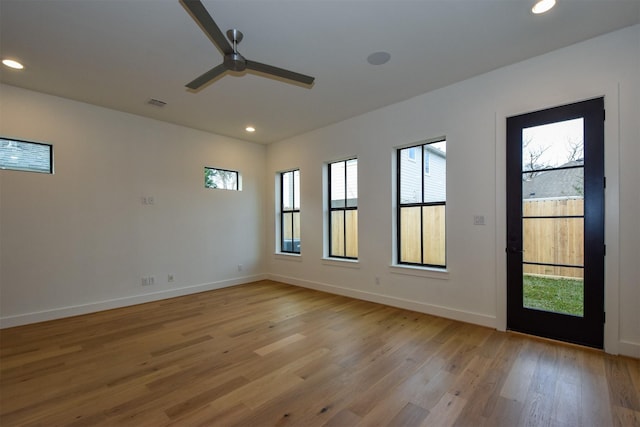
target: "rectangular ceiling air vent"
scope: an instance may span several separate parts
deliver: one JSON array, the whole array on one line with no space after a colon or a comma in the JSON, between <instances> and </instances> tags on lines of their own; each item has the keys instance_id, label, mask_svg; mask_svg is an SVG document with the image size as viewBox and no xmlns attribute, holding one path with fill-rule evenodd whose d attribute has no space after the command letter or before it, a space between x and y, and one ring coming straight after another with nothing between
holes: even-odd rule
<instances>
[{"instance_id":1,"label":"rectangular ceiling air vent","mask_svg":"<svg viewBox=\"0 0 640 427\"><path fill-rule=\"evenodd\" d=\"M166 102L156 99L152 98L147 101L148 104L158 107L164 107L166 104Z\"/></svg>"}]
</instances>

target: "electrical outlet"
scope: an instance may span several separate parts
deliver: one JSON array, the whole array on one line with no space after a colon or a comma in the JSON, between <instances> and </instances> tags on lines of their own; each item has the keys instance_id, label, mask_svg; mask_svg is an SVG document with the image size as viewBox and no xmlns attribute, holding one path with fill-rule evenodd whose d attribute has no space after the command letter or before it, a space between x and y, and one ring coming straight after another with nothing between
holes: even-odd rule
<instances>
[{"instance_id":1,"label":"electrical outlet","mask_svg":"<svg viewBox=\"0 0 640 427\"><path fill-rule=\"evenodd\" d=\"M155 277L153 276L143 276L141 280L142 286L147 286L156 284L155 283Z\"/></svg>"},{"instance_id":2,"label":"electrical outlet","mask_svg":"<svg viewBox=\"0 0 640 427\"><path fill-rule=\"evenodd\" d=\"M242 264L238 264L237 266L237 270L240 272L241 271L243 271L243 266Z\"/></svg>"},{"instance_id":3,"label":"electrical outlet","mask_svg":"<svg viewBox=\"0 0 640 427\"><path fill-rule=\"evenodd\" d=\"M485 219L484 215L474 215L474 225L485 225Z\"/></svg>"},{"instance_id":4,"label":"electrical outlet","mask_svg":"<svg viewBox=\"0 0 640 427\"><path fill-rule=\"evenodd\" d=\"M376 285L380 285L380 279L377 275L375 278L375 283Z\"/></svg>"},{"instance_id":5,"label":"electrical outlet","mask_svg":"<svg viewBox=\"0 0 640 427\"><path fill-rule=\"evenodd\" d=\"M169 283L174 282L174 275L172 274L168 274L167 280Z\"/></svg>"}]
</instances>

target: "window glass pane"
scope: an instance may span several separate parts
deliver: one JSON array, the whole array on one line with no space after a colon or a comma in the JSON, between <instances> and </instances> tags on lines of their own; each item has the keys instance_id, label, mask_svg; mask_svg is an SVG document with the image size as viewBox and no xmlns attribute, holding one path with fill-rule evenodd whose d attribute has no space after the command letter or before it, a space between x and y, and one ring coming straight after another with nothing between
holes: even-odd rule
<instances>
[{"instance_id":1,"label":"window glass pane","mask_svg":"<svg viewBox=\"0 0 640 427\"><path fill-rule=\"evenodd\" d=\"M330 256L345 256L344 224L344 210L331 212L331 249Z\"/></svg>"},{"instance_id":2,"label":"window glass pane","mask_svg":"<svg viewBox=\"0 0 640 427\"><path fill-rule=\"evenodd\" d=\"M347 174L347 195L346 195L348 207L357 207L358 191L358 178L357 163L357 159L353 159L346 162Z\"/></svg>"},{"instance_id":3,"label":"window glass pane","mask_svg":"<svg viewBox=\"0 0 640 427\"><path fill-rule=\"evenodd\" d=\"M297 170L293 172L294 176L294 199L293 208L297 210L301 209L300 208L300 172L301 171Z\"/></svg>"},{"instance_id":4,"label":"window glass pane","mask_svg":"<svg viewBox=\"0 0 640 427\"><path fill-rule=\"evenodd\" d=\"M46 173L52 173L53 171L51 160L52 160L52 146L47 144L43 144L12 140L0 138L0 169L5 169Z\"/></svg>"},{"instance_id":5,"label":"window glass pane","mask_svg":"<svg viewBox=\"0 0 640 427\"><path fill-rule=\"evenodd\" d=\"M282 217L283 219L282 227L283 227L282 231L283 237L285 241L290 240L293 238L293 213L283 213Z\"/></svg>"},{"instance_id":6,"label":"window glass pane","mask_svg":"<svg viewBox=\"0 0 640 427\"><path fill-rule=\"evenodd\" d=\"M331 188L331 208L340 208L345 206L345 162L338 162L330 164Z\"/></svg>"},{"instance_id":7,"label":"window glass pane","mask_svg":"<svg viewBox=\"0 0 640 427\"><path fill-rule=\"evenodd\" d=\"M584 218L523 218L523 262L529 262L580 266L584 266ZM535 269L528 271L543 274L564 275L562 268L547 266L536 266Z\"/></svg>"},{"instance_id":8,"label":"window glass pane","mask_svg":"<svg viewBox=\"0 0 640 427\"><path fill-rule=\"evenodd\" d=\"M445 237L445 205L437 205L435 206L426 206L422 207L423 223L423 263L433 265L443 266L446 264Z\"/></svg>"},{"instance_id":9,"label":"window glass pane","mask_svg":"<svg viewBox=\"0 0 640 427\"><path fill-rule=\"evenodd\" d=\"M293 215L293 238L297 241L299 246L300 236L300 212L294 212Z\"/></svg>"},{"instance_id":10,"label":"window glass pane","mask_svg":"<svg viewBox=\"0 0 640 427\"><path fill-rule=\"evenodd\" d=\"M532 127L523 129L522 134L523 145L522 150L523 160L522 158L523 170L528 171L559 167L575 161L584 161L584 118L570 120Z\"/></svg>"},{"instance_id":11,"label":"window glass pane","mask_svg":"<svg viewBox=\"0 0 640 427\"><path fill-rule=\"evenodd\" d=\"M400 237L401 241L400 254L400 261L410 263L421 263L420 220L421 207L408 207L400 209L401 220L400 221Z\"/></svg>"},{"instance_id":12,"label":"window glass pane","mask_svg":"<svg viewBox=\"0 0 640 427\"><path fill-rule=\"evenodd\" d=\"M300 253L300 213L296 212L294 213L287 213L283 214L283 228L282 233L283 237L282 244L282 252L289 252Z\"/></svg>"},{"instance_id":13,"label":"window glass pane","mask_svg":"<svg viewBox=\"0 0 640 427\"><path fill-rule=\"evenodd\" d=\"M345 212L346 222L346 256L356 258L358 257L358 242L357 238L358 222L358 210L348 210Z\"/></svg>"},{"instance_id":14,"label":"window glass pane","mask_svg":"<svg viewBox=\"0 0 640 427\"><path fill-rule=\"evenodd\" d=\"M420 198L421 192L421 163L411 159L410 154L413 150L415 156L415 153L419 148L413 147L412 147L399 150L400 162L400 204L415 203L421 202Z\"/></svg>"},{"instance_id":15,"label":"window glass pane","mask_svg":"<svg viewBox=\"0 0 640 427\"><path fill-rule=\"evenodd\" d=\"M579 212L567 213L569 215L582 215L582 200L584 197L584 166L574 168L542 171L543 172L524 172L522 186L523 203L541 207L543 206L542 199L557 199L562 198L566 202L570 199L580 199L579 202L570 202L568 208L571 210L580 206ZM558 200L551 200L555 204ZM548 206L543 209L546 210L550 209ZM563 210L559 205L557 209Z\"/></svg>"},{"instance_id":16,"label":"window glass pane","mask_svg":"<svg viewBox=\"0 0 640 427\"><path fill-rule=\"evenodd\" d=\"M286 172L282 174L282 206L283 210L292 210L294 207L294 179L293 172Z\"/></svg>"},{"instance_id":17,"label":"window glass pane","mask_svg":"<svg viewBox=\"0 0 640 427\"><path fill-rule=\"evenodd\" d=\"M204 171L205 175L205 188L223 189L230 190L238 190L238 172L213 168L205 167Z\"/></svg>"},{"instance_id":18,"label":"window glass pane","mask_svg":"<svg viewBox=\"0 0 640 427\"><path fill-rule=\"evenodd\" d=\"M424 149L423 152L424 172L427 175L431 174L430 173L430 151L426 149Z\"/></svg>"},{"instance_id":19,"label":"window glass pane","mask_svg":"<svg viewBox=\"0 0 640 427\"><path fill-rule=\"evenodd\" d=\"M423 201L426 203L446 201L446 141L443 141L435 143L424 145L424 150L425 172L427 172L427 164L429 172L424 174L424 197Z\"/></svg>"}]
</instances>

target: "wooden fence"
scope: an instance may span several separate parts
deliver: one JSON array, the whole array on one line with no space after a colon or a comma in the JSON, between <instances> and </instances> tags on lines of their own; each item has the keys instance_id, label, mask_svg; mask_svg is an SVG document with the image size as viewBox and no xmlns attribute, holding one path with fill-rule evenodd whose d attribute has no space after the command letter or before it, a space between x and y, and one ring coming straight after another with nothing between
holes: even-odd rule
<instances>
[{"instance_id":1,"label":"wooden fence","mask_svg":"<svg viewBox=\"0 0 640 427\"><path fill-rule=\"evenodd\" d=\"M543 263L584 266L584 222L582 218L525 218L523 222L523 261ZM435 265L443 265L445 261L445 206L431 206L429 207L413 207L401 209L401 251L402 261L416 263L422 262ZM347 232L346 237L346 253L344 228L345 222L342 211L332 213L332 253L339 256L358 257L358 241L357 237L358 223L357 211L346 211ZM583 199L558 199L556 200L527 200L523 202L523 217L545 217L583 215L584 209ZM524 264L523 268L524 274L531 274L583 278L583 268L576 268L543 266ZM421 259L420 238L420 215L424 215L422 240L424 259ZM294 225L297 234L299 232L299 214L296 214Z\"/></svg>"},{"instance_id":2,"label":"wooden fence","mask_svg":"<svg viewBox=\"0 0 640 427\"><path fill-rule=\"evenodd\" d=\"M358 210L345 210L343 216L343 211L332 211L331 247L332 245L331 254L337 256L358 257L358 241L357 237L358 227ZM345 246L345 221L347 226L346 241Z\"/></svg>"},{"instance_id":3,"label":"wooden fence","mask_svg":"<svg viewBox=\"0 0 640 427\"><path fill-rule=\"evenodd\" d=\"M582 218L528 218L523 221L523 260L531 262L582 266L584 262L584 241L583 236L584 222ZM401 209L401 256L403 262L425 263L437 265L443 265L445 261L445 206L433 206L429 207L414 207ZM556 200L528 200L523 202L523 216L541 217L583 215L583 199L558 199ZM525 264L523 268L525 274L533 274L583 278L583 268L554 267ZM424 214L423 228L423 251L424 260L421 260L420 247L420 213Z\"/></svg>"},{"instance_id":4,"label":"wooden fence","mask_svg":"<svg viewBox=\"0 0 640 427\"><path fill-rule=\"evenodd\" d=\"M555 264L584 266L584 218L524 218L523 223L523 261ZM584 215L584 199L556 199L554 200L528 200L523 202L523 216L538 217L551 216ZM533 274L583 278L583 269L532 265L524 264L524 273Z\"/></svg>"},{"instance_id":5,"label":"wooden fence","mask_svg":"<svg viewBox=\"0 0 640 427\"><path fill-rule=\"evenodd\" d=\"M401 261L415 263L424 263L434 265L445 265L445 205L436 205L436 206L414 207L406 207L401 209L401 228L400 232L401 244ZM423 251L421 260L420 235L420 219L421 213L423 216L423 232L422 237Z\"/></svg>"}]
</instances>

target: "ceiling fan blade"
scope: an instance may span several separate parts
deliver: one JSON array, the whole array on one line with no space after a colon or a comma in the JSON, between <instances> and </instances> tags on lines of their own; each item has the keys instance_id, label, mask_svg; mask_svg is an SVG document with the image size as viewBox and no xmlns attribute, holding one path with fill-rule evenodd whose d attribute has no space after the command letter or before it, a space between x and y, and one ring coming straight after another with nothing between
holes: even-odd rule
<instances>
[{"instance_id":1,"label":"ceiling fan blade","mask_svg":"<svg viewBox=\"0 0 640 427\"><path fill-rule=\"evenodd\" d=\"M189 12L194 19L217 47L221 50L223 54L228 54L233 53L233 49L230 44L200 0L179 0Z\"/></svg>"},{"instance_id":2,"label":"ceiling fan blade","mask_svg":"<svg viewBox=\"0 0 640 427\"><path fill-rule=\"evenodd\" d=\"M225 72L227 70L224 64L220 64L198 77L186 85L185 86L190 89L195 90L199 89L201 87Z\"/></svg>"},{"instance_id":3,"label":"ceiling fan blade","mask_svg":"<svg viewBox=\"0 0 640 427\"><path fill-rule=\"evenodd\" d=\"M273 66L257 62L246 60L246 68L252 70L261 72L279 77L301 83L309 85L313 84L315 78L310 76L305 75Z\"/></svg>"}]
</instances>

